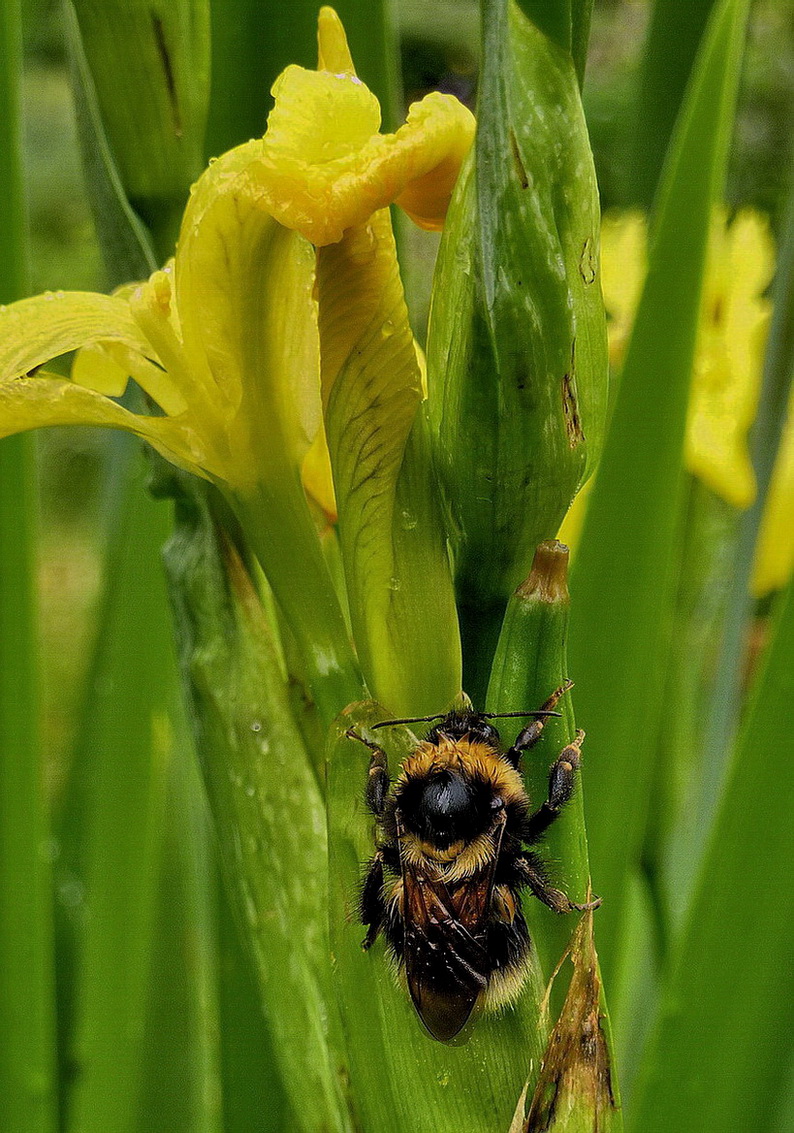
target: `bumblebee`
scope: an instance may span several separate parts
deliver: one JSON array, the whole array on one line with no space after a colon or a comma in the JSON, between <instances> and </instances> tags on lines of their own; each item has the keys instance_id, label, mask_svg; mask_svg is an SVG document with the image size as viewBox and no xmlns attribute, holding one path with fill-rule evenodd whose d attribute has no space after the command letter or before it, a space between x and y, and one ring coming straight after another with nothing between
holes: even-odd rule
<instances>
[{"instance_id":1,"label":"bumblebee","mask_svg":"<svg viewBox=\"0 0 794 1133\"><path fill-rule=\"evenodd\" d=\"M371 754L365 800L377 823L376 851L367 867L360 898L360 920L367 928L363 949L369 949L382 931L390 954L404 972L411 1000L428 1033L439 1041L449 1042L462 1030L477 1005L493 1010L516 999L528 973L530 939L520 902L525 888L558 914L597 907L599 900L580 906L550 884L542 859L532 850L572 796L584 733L580 731L550 767L547 799L532 813L519 768L522 754L535 745L560 698L573 685L570 681L554 691L537 712L499 714L533 718L505 751L491 714L459 709L444 716L387 721L375 727L440 719L404 762L395 783L390 781L385 750L352 729L347 734L368 746Z\"/></svg>"}]
</instances>

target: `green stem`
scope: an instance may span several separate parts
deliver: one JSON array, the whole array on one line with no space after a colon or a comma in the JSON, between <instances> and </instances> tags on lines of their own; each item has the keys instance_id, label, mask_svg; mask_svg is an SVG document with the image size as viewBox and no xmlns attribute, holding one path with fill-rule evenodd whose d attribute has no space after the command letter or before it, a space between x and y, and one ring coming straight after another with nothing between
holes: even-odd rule
<instances>
[{"instance_id":1,"label":"green stem","mask_svg":"<svg viewBox=\"0 0 794 1133\"><path fill-rule=\"evenodd\" d=\"M248 495L229 496L229 500L262 567L303 657L310 688L327 726L346 705L366 695L338 599L301 486L296 480L293 491L275 491L262 482Z\"/></svg>"},{"instance_id":2,"label":"green stem","mask_svg":"<svg viewBox=\"0 0 794 1133\"><path fill-rule=\"evenodd\" d=\"M37 607L35 593L35 548L36 514L34 453L30 437L13 437L0 443L0 1034L7 1036L0 1045L0 1129L9 1133L51 1133L56 1127L55 1078L55 1040L51 870L46 854L48 832L39 723Z\"/></svg>"},{"instance_id":3,"label":"green stem","mask_svg":"<svg viewBox=\"0 0 794 1133\"><path fill-rule=\"evenodd\" d=\"M49 832L44 787L39 722L38 626L36 596L36 508L34 447L30 437L13 437L0 443L0 1036L0 1129L9 1133L52 1133L56 1127L53 925L50 866L46 852ZM3 186L3 208L0 212L0 300L11 301L26 293L25 218L21 144L20 99L21 51L20 8L19 0L5 0L0 7L0 181Z\"/></svg>"}]
</instances>

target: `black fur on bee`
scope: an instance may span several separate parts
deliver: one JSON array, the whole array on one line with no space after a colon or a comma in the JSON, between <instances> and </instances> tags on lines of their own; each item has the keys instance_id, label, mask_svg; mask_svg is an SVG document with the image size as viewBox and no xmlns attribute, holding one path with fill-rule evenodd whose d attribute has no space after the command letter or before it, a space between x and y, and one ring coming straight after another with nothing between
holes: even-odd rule
<instances>
[{"instance_id":1,"label":"black fur on bee","mask_svg":"<svg viewBox=\"0 0 794 1133\"><path fill-rule=\"evenodd\" d=\"M573 682L566 682L535 712L519 714L534 717L505 752L491 714L457 709L441 719L405 760L394 783L390 781L384 749L351 729L348 734L364 743L372 752L365 799L377 822L376 851L368 865L360 896L360 920L368 927L363 946L367 950L382 932L391 955L404 972L412 1002L429 1033L440 1041L451 1041L463 1028L477 1005L493 1009L515 1000L527 977L530 939L520 904L525 888L557 913L597 906L576 904L549 882L542 859L532 850L573 794L584 732L579 732L551 766L547 799L532 812L519 769L521 753L533 747L542 734L544 720Z\"/></svg>"}]
</instances>

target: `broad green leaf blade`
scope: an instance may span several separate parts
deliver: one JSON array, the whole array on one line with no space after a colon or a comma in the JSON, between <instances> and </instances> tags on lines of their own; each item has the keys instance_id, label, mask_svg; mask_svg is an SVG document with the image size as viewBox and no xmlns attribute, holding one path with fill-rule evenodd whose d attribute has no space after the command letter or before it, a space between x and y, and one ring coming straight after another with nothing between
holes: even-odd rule
<instances>
[{"instance_id":1,"label":"broad green leaf blade","mask_svg":"<svg viewBox=\"0 0 794 1133\"><path fill-rule=\"evenodd\" d=\"M88 184L88 195L109 286L114 288L126 282L147 278L157 266L148 234L127 200L102 122L95 89L83 48L73 3L64 3L65 28L76 114L84 167Z\"/></svg>"},{"instance_id":2,"label":"broad green leaf blade","mask_svg":"<svg viewBox=\"0 0 794 1133\"><path fill-rule=\"evenodd\" d=\"M17 1133L53 1133L57 1125L51 868L46 851L49 833L39 721L38 624L36 594L36 507L34 446L31 437L15 437L0 442L0 1036L0 1128ZM0 301L7 302L20 297L27 286L20 114L21 34L19 0L3 0L0 11L0 181L3 186L3 207L0 213Z\"/></svg>"},{"instance_id":3,"label":"broad green leaf blade","mask_svg":"<svg viewBox=\"0 0 794 1133\"><path fill-rule=\"evenodd\" d=\"M221 1031L219 984L220 959L216 913L218 883L215 853L203 789L183 714L175 708L166 800L166 811L158 874L158 889L145 1030L141 1093L135 1133L222 1133L235 1133L224 1128L222 1120Z\"/></svg>"},{"instance_id":4,"label":"broad green leaf blade","mask_svg":"<svg viewBox=\"0 0 794 1133\"><path fill-rule=\"evenodd\" d=\"M169 527L167 509L146 496L140 464L127 482L122 515L110 556L94 683L88 691L67 808L61 828L62 867L72 869L67 895L83 885L85 903L77 929L73 1029L67 1047L76 1072L68 1099L68 1129L89 1133L134 1131L141 1089L144 1053L143 1041L150 979L170 744L168 709L175 690L175 671L165 588L159 552Z\"/></svg>"},{"instance_id":5,"label":"broad green leaf blade","mask_svg":"<svg viewBox=\"0 0 794 1133\"><path fill-rule=\"evenodd\" d=\"M650 208L668 145L696 55L714 0L689 0L684 5L677 0L655 0L644 45L636 98L635 117L631 138L630 200Z\"/></svg>"},{"instance_id":6,"label":"broad green leaf blade","mask_svg":"<svg viewBox=\"0 0 794 1133\"><path fill-rule=\"evenodd\" d=\"M554 691L565 686L568 676L567 644L569 617L569 597L567 583L568 549L550 540L539 545L529 577L517 590L508 604L491 673L486 706L490 712L508 712L538 709ZM546 835L539 853L550 865L553 883L576 902L586 902L590 875L582 789L583 775L578 772L573 796ZM554 707L561 717L546 719L539 741L522 758L522 771L533 809L539 807L548 794L549 769L565 746L574 740L576 733L573 705L574 691L566 691ZM548 980L562 956L577 922L571 915L558 916L529 896L526 902L527 917L541 960L544 977ZM505 743L510 743L527 720L505 720L498 723ZM585 768L588 756L586 739L581 758Z\"/></svg>"},{"instance_id":7,"label":"broad green leaf blade","mask_svg":"<svg viewBox=\"0 0 794 1133\"><path fill-rule=\"evenodd\" d=\"M31 438L15 437L0 441L0 1033L7 1037L0 1045L0 1096L3 1100L0 1127L10 1133L54 1133L57 1121L55 1058L55 1032L51 866L47 851L49 832L39 720L38 616L35 592L37 511L34 452Z\"/></svg>"},{"instance_id":8,"label":"broad green leaf blade","mask_svg":"<svg viewBox=\"0 0 794 1133\"><path fill-rule=\"evenodd\" d=\"M204 167L203 144L209 97L210 62L209 0L158 0L148 3L111 0L98 4L88 0L74 0L85 54L92 76L107 137L130 203L152 230L159 258L165 259L172 252L178 224L189 187Z\"/></svg>"},{"instance_id":9,"label":"broad green leaf blade","mask_svg":"<svg viewBox=\"0 0 794 1133\"><path fill-rule=\"evenodd\" d=\"M218 886L218 951L222 1080L223 1133L292 1133L301 1126L291 1117L290 1105L280 1074L279 1062L273 1049L272 1038L264 1016L250 955L244 944L222 886Z\"/></svg>"},{"instance_id":10,"label":"broad green leaf blade","mask_svg":"<svg viewBox=\"0 0 794 1133\"><path fill-rule=\"evenodd\" d=\"M381 1133L405 1133L407 1129L431 1130L435 1133L488 1133L508 1129L520 1095L532 1067L537 1067L542 1045L537 1022L541 989L535 977L529 981L515 1007L497 1016L479 1016L465 1033L466 1041L453 1045L439 1043L427 1034L386 957L382 938L366 954L360 946L366 929L358 922L357 903L363 868L374 852L373 821L363 802L370 755L364 744L345 735L350 726L375 742L387 742L392 776L415 742L407 729L369 730L372 724L389 716L375 701L351 706L336 722L329 749L328 804L330 867L330 926L336 1000L342 1049L346 1052L345 1076L349 1081L354 1112L361 1129Z\"/></svg>"},{"instance_id":11,"label":"broad green leaf blade","mask_svg":"<svg viewBox=\"0 0 794 1133\"><path fill-rule=\"evenodd\" d=\"M578 718L588 734L588 831L595 890L604 898L599 925L601 958L607 985L614 989L613 977L621 944L626 888L631 871L638 867L658 728L661 724L660 684L666 667L663 635L671 594L671 571L678 516L682 447L711 209L720 197L736 97L747 8L747 0L723 0L715 10L677 128L659 197L647 279L626 361L616 407L572 579L571 674L577 682Z\"/></svg>"},{"instance_id":12,"label":"broad green leaf blade","mask_svg":"<svg viewBox=\"0 0 794 1133\"><path fill-rule=\"evenodd\" d=\"M776 631L744 727L672 970L665 986L658 1020L645 1055L631 1127L639 1133L702 1133L707 1130L761 1129L785 1082L792 1047L791 1014L794 1007L794 970L791 964L791 926L794 919L794 891L791 884L794 856L791 816L794 805L794 765L785 752L785 740L794 726L794 596L790 590L781 599Z\"/></svg>"},{"instance_id":13,"label":"broad green leaf blade","mask_svg":"<svg viewBox=\"0 0 794 1133\"><path fill-rule=\"evenodd\" d=\"M558 0L552 5L545 0L518 0L519 5L528 17L561 48L571 54L575 65L580 88L583 84L586 64L593 0Z\"/></svg>"},{"instance_id":14,"label":"broad green leaf blade","mask_svg":"<svg viewBox=\"0 0 794 1133\"><path fill-rule=\"evenodd\" d=\"M180 496L176 532L165 550L183 675L192 711L191 719L229 896L251 956L282 1079L302 1133L338 1133L349 1128L341 1087L328 1049L326 1030L330 979L327 938L327 865L324 810L314 771L294 721L271 630L247 572L231 542L216 527L202 489L184 479L191 496Z\"/></svg>"}]
</instances>

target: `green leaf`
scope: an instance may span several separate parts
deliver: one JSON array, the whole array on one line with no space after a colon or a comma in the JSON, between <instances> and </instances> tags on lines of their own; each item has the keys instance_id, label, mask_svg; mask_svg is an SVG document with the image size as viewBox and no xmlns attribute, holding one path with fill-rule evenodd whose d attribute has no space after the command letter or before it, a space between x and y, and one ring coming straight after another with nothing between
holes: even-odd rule
<instances>
[{"instance_id":1,"label":"green leaf","mask_svg":"<svg viewBox=\"0 0 794 1133\"><path fill-rule=\"evenodd\" d=\"M168 711L176 684L165 588L158 554L169 527L167 511L143 493L139 463L126 485L122 519L117 528L109 562L97 658L87 698L60 835L61 900L72 906L75 946L72 1024L66 1045L75 1075L68 1097L68 1129L86 1132L135 1129L142 1081L145 1021L149 994L170 741Z\"/></svg>"},{"instance_id":2,"label":"green leaf","mask_svg":"<svg viewBox=\"0 0 794 1133\"><path fill-rule=\"evenodd\" d=\"M204 168L203 144L209 96L210 56L208 0L105 0L74 0L85 53L92 76L107 137L130 203L153 231L159 256L164 258L172 253L175 231L190 185Z\"/></svg>"},{"instance_id":3,"label":"green leaf","mask_svg":"<svg viewBox=\"0 0 794 1133\"><path fill-rule=\"evenodd\" d=\"M265 1019L250 956L235 922L229 902L219 885L218 900L218 944L220 1016L220 1040L222 1060L223 1112L223 1133L290 1133L300 1127L291 1116L289 1101L280 1074L279 1061L273 1049L272 1038Z\"/></svg>"},{"instance_id":4,"label":"green leaf","mask_svg":"<svg viewBox=\"0 0 794 1133\"><path fill-rule=\"evenodd\" d=\"M665 155L698 49L714 0L689 0L685 5L673 0L655 0L642 53L632 136L630 200L651 207Z\"/></svg>"},{"instance_id":5,"label":"green leaf","mask_svg":"<svg viewBox=\"0 0 794 1133\"><path fill-rule=\"evenodd\" d=\"M571 671L577 675L578 718L588 733L587 821L595 890L605 899L599 917L600 951L607 986L615 990L614 976L621 947L626 889L632 869L638 868L657 737L662 724L661 685L666 653L663 636L671 600L672 569L679 509L682 446L711 210L721 197L728 143L733 120L747 10L746 0L722 0L715 11L682 112L660 191L649 257L649 271L624 368L619 394L572 579Z\"/></svg>"},{"instance_id":6,"label":"green leaf","mask_svg":"<svg viewBox=\"0 0 794 1133\"><path fill-rule=\"evenodd\" d=\"M39 673L36 586L37 514L35 452L31 438L16 437L0 442L0 1035L0 1067L1 1129L16 1133L54 1133L57 1124L52 899L49 829L39 719ZM0 173L4 200L0 218L0 302L19 298L26 288L26 260L20 105L21 45L20 6L17 0L4 0L0 7Z\"/></svg>"},{"instance_id":7,"label":"green leaf","mask_svg":"<svg viewBox=\"0 0 794 1133\"><path fill-rule=\"evenodd\" d=\"M458 183L446 224L436 271L428 341L430 406L440 474L451 518L466 665L482 663L464 678L469 694L481 701L504 607L511 592L528 573L537 543L554 536L576 490L597 462L604 433L607 386L606 332L598 276L598 197L573 60L507 0L491 0L483 6L483 59L475 147Z\"/></svg>"},{"instance_id":8,"label":"green leaf","mask_svg":"<svg viewBox=\"0 0 794 1133\"><path fill-rule=\"evenodd\" d=\"M569 597L567 583L568 549L551 540L538 546L530 575L511 598L507 608L493 664L486 705L493 713L538 709L548 697L568 681L567 641L569 617ZM574 902L586 902L590 876L580 772L572 798L545 836L541 854L551 864L553 884L563 890ZM522 758L522 772L534 809L547 797L549 769L563 748L576 738L572 692L566 692L555 707L562 716L545 720L539 741ZM555 914L536 900L528 897L526 913L546 978L550 977L568 945L575 923L571 917ZM528 720L504 721L503 726L514 725L512 737ZM584 766L587 762L587 742L581 752Z\"/></svg>"},{"instance_id":9,"label":"green leaf","mask_svg":"<svg viewBox=\"0 0 794 1133\"><path fill-rule=\"evenodd\" d=\"M794 600L790 589L780 600L776 631L756 687L678 949L663 991L660 1013L645 1055L631 1127L639 1133L701 1133L705 1130L762 1129L785 1082L792 1045L790 1019L794 993L794 971L790 963L791 925L794 918L792 811L794 807L794 766L784 753L780 742L794 727Z\"/></svg>"},{"instance_id":10,"label":"green leaf","mask_svg":"<svg viewBox=\"0 0 794 1133\"><path fill-rule=\"evenodd\" d=\"M300 1131L340 1131L349 1128L341 1088L329 1054L325 1025L330 997L327 934L327 862L323 805L313 768L295 724L271 630L250 579L235 549L213 524L202 485L189 484L192 495L179 497L177 530L166 551L183 677L191 706L195 737L229 896L250 952L281 1075Z\"/></svg>"},{"instance_id":11,"label":"green leaf","mask_svg":"<svg viewBox=\"0 0 794 1133\"><path fill-rule=\"evenodd\" d=\"M136 1133L221 1133L222 1125L221 1036L218 929L216 911L218 883L214 844L195 756L187 739L186 722L177 710L167 785L166 813L157 880L158 886L151 970L147 998L141 1092Z\"/></svg>"},{"instance_id":12,"label":"green leaf","mask_svg":"<svg viewBox=\"0 0 794 1133\"><path fill-rule=\"evenodd\" d=\"M38 620L35 587L37 511L34 452L30 438L16 437L0 441L0 1032L8 1037L0 1046L0 1096L3 1100L0 1128L17 1133L53 1133L57 1125L51 861L48 854L49 832L39 720Z\"/></svg>"},{"instance_id":13,"label":"green leaf","mask_svg":"<svg viewBox=\"0 0 794 1133\"><path fill-rule=\"evenodd\" d=\"M128 202L103 126L95 88L84 52L73 3L64 3L65 29L83 164L88 184L88 195L109 285L112 289L128 281L145 279L157 266L148 233Z\"/></svg>"}]
</instances>

